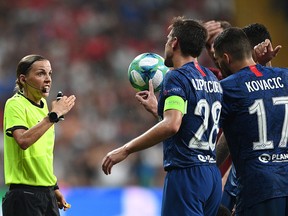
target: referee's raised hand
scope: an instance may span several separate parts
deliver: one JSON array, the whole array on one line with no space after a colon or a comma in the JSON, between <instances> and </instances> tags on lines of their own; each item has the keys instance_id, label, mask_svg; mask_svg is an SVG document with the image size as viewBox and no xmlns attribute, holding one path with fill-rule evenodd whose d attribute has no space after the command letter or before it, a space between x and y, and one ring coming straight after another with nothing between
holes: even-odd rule
<instances>
[{"instance_id":1,"label":"referee's raised hand","mask_svg":"<svg viewBox=\"0 0 288 216\"><path fill-rule=\"evenodd\" d=\"M56 100L52 102L52 107L51 112L55 112L60 116L67 114L73 107L75 104L76 99L75 95L70 95L72 96L64 96L59 100L58 101Z\"/></svg>"}]
</instances>

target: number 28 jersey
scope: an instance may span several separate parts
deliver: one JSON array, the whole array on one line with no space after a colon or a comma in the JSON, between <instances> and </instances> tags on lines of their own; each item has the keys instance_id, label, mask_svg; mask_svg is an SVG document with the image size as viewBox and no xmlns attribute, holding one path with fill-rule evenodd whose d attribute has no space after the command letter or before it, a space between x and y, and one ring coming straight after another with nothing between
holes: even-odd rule
<instances>
[{"instance_id":1,"label":"number 28 jersey","mask_svg":"<svg viewBox=\"0 0 288 216\"><path fill-rule=\"evenodd\" d=\"M179 96L184 100L186 107L186 113L184 113L179 131L174 135L163 142L164 169L167 170L190 167L200 165L206 165L215 164L216 160L215 151L216 138L219 131L219 125L221 106L222 94L222 90L219 82L215 75L208 69L199 65L196 63L190 62L177 69L170 71L165 75L159 97L158 108L158 115L163 119L163 114L165 99L171 96Z\"/></svg>"},{"instance_id":2,"label":"number 28 jersey","mask_svg":"<svg viewBox=\"0 0 288 216\"><path fill-rule=\"evenodd\" d=\"M288 70L283 68L264 67L260 65L254 65L245 68L221 81L221 85L223 90L223 99L221 117L221 122L226 139L227 140L239 183L238 187L239 191L238 207L239 211L258 203L271 198L284 196L288 196L288 149L287 145L288 133Z\"/></svg>"}]
</instances>

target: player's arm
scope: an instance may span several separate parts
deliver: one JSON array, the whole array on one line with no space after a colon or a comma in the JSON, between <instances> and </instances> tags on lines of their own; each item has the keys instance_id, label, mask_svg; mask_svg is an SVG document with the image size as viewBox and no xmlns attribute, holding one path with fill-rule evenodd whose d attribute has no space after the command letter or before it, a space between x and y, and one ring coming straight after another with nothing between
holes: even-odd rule
<instances>
[{"instance_id":1,"label":"player's arm","mask_svg":"<svg viewBox=\"0 0 288 216\"><path fill-rule=\"evenodd\" d=\"M225 137L224 133L222 133L219 138L216 145L216 162L218 167L220 167L228 157L230 153L228 146L228 144Z\"/></svg>"},{"instance_id":2,"label":"player's arm","mask_svg":"<svg viewBox=\"0 0 288 216\"><path fill-rule=\"evenodd\" d=\"M154 146L154 145L159 143L177 133L180 127L182 120L182 113L177 110L169 110L164 113L164 119L157 124L145 133L143 134L124 146L129 155L130 154L134 152L135 152Z\"/></svg>"},{"instance_id":3,"label":"player's arm","mask_svg":"<svg viewBox=\"0 0 288 216\"><path fill-rule=\"evenodd\" d=\"M224 188L228 178L232 165L231 164L224 174L222 178L222 191L224 191Z\"/></svg>"},{"instance_id":4,"label":"player's arm","mask_svg":"<svg viewBox=\"0 0 288 216\"><path fill-rule=\"evenodd\" d=\"M154 126L146 132L127 143L125 145L110 152L105 156L102 162L102 169L105 174L111 174L111 170L114 165L124 160L130 154L153 146L159 143L177 133L181 125L182 121L182 117L184 113L185 103L183 99L177 96L172 96L165 99L164 113L163 120L159 122Z\"/></svg>"},{"instance_id":5,"label":"player's arm","mask_svg":"<svg viewBox=\"0 0 288 216\"><path fill-rule=\"evenodd\" d=\"M156 125L141 135L127 143L125 145L110 152L105 156L102 162L102 169L105 174L111 174L111 170L114 165L124 160L129 154L151 147L159 143L175 134L179 130L182 120L182 113L177 110L169 110L164 113L164 119L156 124Z\"/></svg>"}]
</instances>

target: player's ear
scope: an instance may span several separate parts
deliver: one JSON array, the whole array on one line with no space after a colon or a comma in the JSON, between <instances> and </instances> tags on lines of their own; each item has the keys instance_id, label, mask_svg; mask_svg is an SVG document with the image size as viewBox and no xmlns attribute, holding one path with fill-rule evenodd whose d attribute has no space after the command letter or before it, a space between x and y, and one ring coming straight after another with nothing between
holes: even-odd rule
<instances>
[{"instance_id":1,"label":"player's ear","mask_svg":"<svg viewBox=\"0 0 288 216\"><path fill-rule=\"evenodd\" d=\"M177 36L176 38L175 36L172 40L172 44L171 45L173 49L177 46L178 42Z\"/></svg>"},{"instance_id":2,"label":"player's ear","mask_svg":"<svg viewBox=\"0 0 288 216\"><path fill-rule=\"evenodd\" d=\"M223 56L224 61L228 64L232 63L231 62L231 58L230 55L229 55L226 53L224 53Z\"/></svg>"}]
</instances>

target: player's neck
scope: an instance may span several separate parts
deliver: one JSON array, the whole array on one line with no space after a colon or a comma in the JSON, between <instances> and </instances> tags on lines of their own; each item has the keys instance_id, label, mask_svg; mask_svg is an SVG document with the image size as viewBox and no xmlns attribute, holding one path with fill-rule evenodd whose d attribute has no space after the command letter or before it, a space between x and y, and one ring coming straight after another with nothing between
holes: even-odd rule
<instances>
[{"instance_id":1,"label":"player's neck","mask_svg":"<svg viewBox=\"0 0 288 216\"><path fill-rule=\"evenodd\" d=\"M234 62L233 66L231 68L232 72L235 73L246 67L251 66L256 64L254 60L251 58L247 59L245 59L241 61Z\"/></svg>"},{"instance_id":2,"label":"player's neck","mask_svg":"<svg viewBox=\"0 0 288 216\"><path fill-rule=\"evenodd\" d=\"M174 68L178 68L183 66L183 65L188 63L191 62L197 62L197 58L196 58L189 56L179 56L173 59L173 64Z\"/></svg>"}]
</instances>

